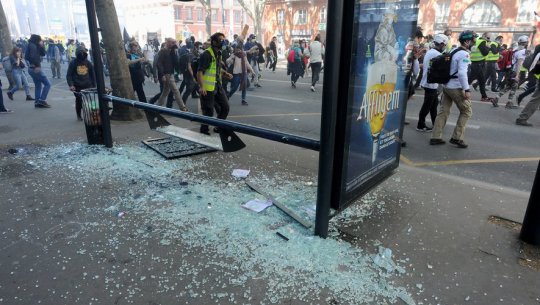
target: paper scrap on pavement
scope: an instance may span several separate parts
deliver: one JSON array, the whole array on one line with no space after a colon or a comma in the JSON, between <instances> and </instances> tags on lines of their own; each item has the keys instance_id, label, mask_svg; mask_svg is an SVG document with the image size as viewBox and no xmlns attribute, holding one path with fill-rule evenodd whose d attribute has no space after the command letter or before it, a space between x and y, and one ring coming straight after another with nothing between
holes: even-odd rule
<instances>
[{"instance_id":1,"label":"paper scrap on pavement","mask_svg":"<svg viewBox=\"0 0 540 305\"><path fill-rule=\"evenodd\" d=\"M267 200L253 199L242 205L243 208L254 211L258 213L273 205L271 201Z\"/></svg>"},{"instance_id":2,"label":"paper scrap on pavement","mask_svg":"<svg viewBox=\"0 0 540 305\"><path fill-rule=\"evenodd\" d=\"M239 178L247 178L250 172L250 170L238 169L234 169L232 173L233 176Z\"/></svg>"}]
</instances>

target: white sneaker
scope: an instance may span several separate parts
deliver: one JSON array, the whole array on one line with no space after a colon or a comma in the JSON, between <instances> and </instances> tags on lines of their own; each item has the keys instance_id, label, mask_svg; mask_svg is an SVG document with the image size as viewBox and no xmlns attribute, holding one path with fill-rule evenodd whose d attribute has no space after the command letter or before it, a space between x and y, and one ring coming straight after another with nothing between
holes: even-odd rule
<instances>
[{"instance_id":1,"label":"white sneaker","mask_svg":"<svg viewBox=\"0 0 540 305\"><path fill-rule=\"evenodd\" d=\"M315 87L313 86L311 86L311 91L314 92L315 92Z\"/></svg>"}]
</instances>

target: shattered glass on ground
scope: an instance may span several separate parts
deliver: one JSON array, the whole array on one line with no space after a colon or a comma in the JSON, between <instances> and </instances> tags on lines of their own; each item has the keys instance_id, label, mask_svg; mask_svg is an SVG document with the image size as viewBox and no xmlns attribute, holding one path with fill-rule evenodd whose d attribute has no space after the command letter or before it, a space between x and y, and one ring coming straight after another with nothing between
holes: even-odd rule
<instances>
[{"instance_id":1,"label":"shattered glass on ground","mask_svg":"<svg viewBox=\"0 0 540 305\"><path fill-rule=\"evenodd\" d=\"M17 155L3 158L17 158L37 173L54 173L73 182L74 191L64 205L77 203L81 213L88 218L65 222L61 217L39 238L29 229L5 229L3 240L17 233L20 240L42 248L50 263L58 267L51 281L61 278L64 271L82 275L82 282L73 284L72 290L91 289L88 280L100 284L93 289L103 289L110 299L87 300L86 304L141 304L143 294L167 295L186 304L289 304L294 300L296 304L384 304L400 302L415 304L407 289L393 285L392 279L405 271L392 261L390 249L381 249L379 254L367 253L334 235L327 239L320 239L274 206L256 214L240 206L253 198L265 199L245 186L245 181L231 176L231 169L236 167L224 154L168 161L141 145L119 145L112 149L78 144L70 144L40 149L33 156ZM314 220L316 188L311 181L316 179L252 170L249 179L263 187L265 191L306 219ZM351 215L357 219L369 215L369 210L377 206L375 197L368 197L360 207L354 206L336 218L343 222ZM29 187L35 191L62 192L63 186L55 183L53 175L46 181L41 181ZM51 251L60 243L69 246L81 265L70 267L71 256ZM61 296L73 304L84 302L67 289ZM85 261L110 265L98 271L85 268ZM11 304L24 304L24 297L19 297L18 302L2 297L0 303ZM3 243L2 250L12 250L22 245L15 243ZM104 195L98 199L86 196L91 189ZM83 235L96 242L86 243L80 240ZM171 304L158 299L148 304ZM0 287L0 291L8 289L5 281ZM10 267L18 273L18 263ZM152 257L150 265L143 258ZM49 288L47 294L57 293ZM277 236L276 231L289 240Z\"/></svg>"}]
</instances>

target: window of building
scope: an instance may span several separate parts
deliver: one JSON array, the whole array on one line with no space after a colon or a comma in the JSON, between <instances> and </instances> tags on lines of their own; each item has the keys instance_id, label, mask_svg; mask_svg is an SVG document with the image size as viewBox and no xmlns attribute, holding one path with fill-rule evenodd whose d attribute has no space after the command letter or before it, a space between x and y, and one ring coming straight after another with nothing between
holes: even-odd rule
<instances>
[{"instance_id":1,"label":"window of building","mask_svg":"<svg viewBox=\"0 0 540 305\"><path fill-rule=\"evenodd\" d=\"M437 24L446 24L448 23L448 19L450 12L450 2L449 0L445 0L443 1L438 1L435 6L435 13L436 11L435 22Z\"/></svg>"},{"instance_id":2,"label":"window of building","mask_svg":"<svg viewBox=\"0 0 540 305\"><path fill-rule=\"evenodd\" d=\"M327 9L326 7L322 7L320 11L320 23L326 23L327 19Z\"/></svg>"},{"instance_id":3,"label":"window of building","mask_svg":"<svg viewBox=\"0 0 540 305\"><path fill-rule=\"evenodd\" d=\"M301 9L296 12L294 20L295 21L294 24L297 25L303 25L307 24L307 10L305 9Z\"/></svg>"},{"instance_id":4,"label":"window of building","mask_svg":"<svg viewBox=\"0 0 540 305\"><path fill-rule=\"evenodd\" d=\"M229 13L228 15L229 11L227 10L223 10L223 20L224 22L228 22L229 20L229 15L228 17Z\"/></svg>"},{"instance_id":5,"label":"window of building","mask_svg":"<svg viewBox=\"0 0 540 305\"><path fill-rule=\"evenodd\" d=\"M186 19L189 20L193 20L193 15L192 8L186 8Z\"/></svg>"},{"instance_id":6,"label":"window of building","mask_svg":"<svg viewBox=\"0 0 540 305\"><path fill-rule=\"evenodd\" d=\"M175 6L174 9L175 20L180 20L181 18L181 8L179 6Z\"/></svg>"},{"instance_id":7,"label":"window of building","mask_svg":"<svg viewBox=\"0 0 540 305\"><path fill-rule=\"evenodd\" d=\"M501 11L492 1L488 0L481 0L476 2L465 10L462 16L461 23L462 26L479 27L496 26L500 25L501 21Z\"/></svg>"},{"instance_id":8,"label":"window of building","mask_svg":"<svg viewBox=\"0 0 540 305\"><path fill-rule=\"evenodd\" d=\"M204 17L203 16L203 9L201 8L197 8L197 20L199 21L203 21Z\"/></svg>"},{"instance_id":9,"label":"window of building","mask_svg":"<svg viewBox=\"0 0 540 305\"><path fill-rule=\"evenodd\" d=\"M284 25L285 23L285 11L283 10L278 10L277 13L277 21L278 25Z\"/></svg>"},{"instance_id":10,"label":"window of building","mask_svg":"<svg viewBox=\"0 0 540 305\"><path fill-rule=\"evenodd\" d=\"M516 20L517 22L521 22L525 23L534 21L535 17L534 16L534 11L536 10L537 6L537 0L521 0L520 5L518 10L518 14Z\"/></svg>"},{"instance_id":11,"label":"window of building","mask_svg":"<svg viewBox=\"0 0 540 305\"><path fill-rule=\"evenodd\" d=\"M241 11L235 10L234 9L233 15L234 13L233 19L234 17L234 23L240 23L242 22Z\"/></svg>"},{"instance_id":12,"label":"window of building","mask_svg":"<svg viewBox=\"0 0 540 305\"><path fill-rule=\"evenodd\" d=\"M216 9L212 9L212 21L214 22L218 22L218 10Z\"/></svg>"}]
</instances>

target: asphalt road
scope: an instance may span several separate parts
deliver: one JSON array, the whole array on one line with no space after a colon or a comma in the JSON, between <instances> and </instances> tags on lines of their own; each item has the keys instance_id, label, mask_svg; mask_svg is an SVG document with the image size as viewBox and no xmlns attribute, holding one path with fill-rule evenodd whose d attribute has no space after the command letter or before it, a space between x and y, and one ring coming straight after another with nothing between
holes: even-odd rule
<instances>
[{"instance_id":1,"label":"asphalt road","mask_svg":"<svg viewBox=\"0 0 540 305\"><path fill-rule=\"evenodd\" d=\"M508 110L503 107L493 108L491 104L479 102L480 94L473 91L473 116L468 124L465 140L470 146L466 149L458 149L452 145L432 146L428 144L430 134L419 132L415 130L419 110L423 100L423 90L417 90L417 94L408 103L406 116L411 125L406 125L404 138L408 144L402 151L402 164L426 169L526 191L530 191L540 156L540 113L533 116L530 121L536 126L531 128L514 125L514 121L521 109ZM296 89L291 88L290 79L282 67L274 72L263 70L261 82L262 88L257 88L247 93L248 106L241 106L240 93L236 93L230 100L231 109L228 119L248 124L317 139L320 133L320 117L322 97L322 84L318 85L316 92L310 92L310 75L300 79ZM53 79L53 94L72 99L64 79ZM457 118L457 110L454 106L444 133L444 139L449 139ZM159 87L148 80L145 85L145 91L148 98L159 92ZM189 98L187 105L192 111L196 111L198 100ZM45 71L49 73L48 64L44 64ZM500 104L504 105L507 99L501 99ZM65 64L62 73L68 69Z\"/></svg>"}]
</instances>

